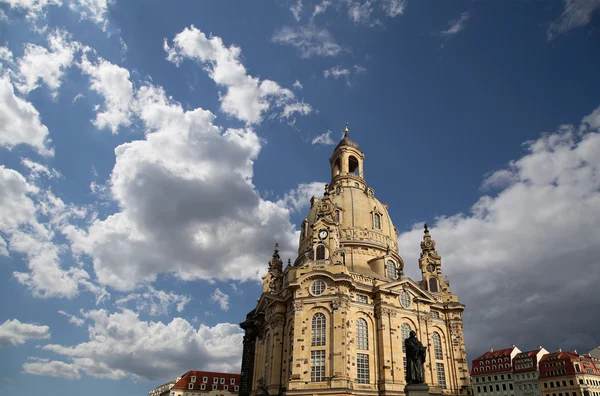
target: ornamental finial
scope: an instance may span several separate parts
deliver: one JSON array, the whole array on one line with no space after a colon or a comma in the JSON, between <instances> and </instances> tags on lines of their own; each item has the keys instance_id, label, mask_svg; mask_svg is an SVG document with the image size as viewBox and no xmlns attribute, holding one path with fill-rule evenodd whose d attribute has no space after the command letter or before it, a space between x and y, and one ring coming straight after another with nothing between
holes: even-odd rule
<instances>
[{"instance_id":1,"label":"ornamental finial","mask_svg":"<svg viewBox=\"0 0 600 396\"><path fill-rule=\"evenodd\" d=\"M279 244L277 243L276 242L274 252L277 253L278 253L279 249Z\"/></svg>"},{"instance_id":2,"label":"ornamental finial","mask_svg":"<svg viewBox=\"0 0 600 396\"><path fill-rule=\"evenodd\" d=\"M424 229L425 231L423 232L427 233L429 232L428 227L429 227L427 223L425 223L424 225Z\"/></svg>"},{"instance_id":3,"label":"ornamental finial","mask_svg":"<svg viewBox=\"0 0 600 396\"><path fill-rule=\"evenodd\" d=\"M349 136L348 135L349 129L348 127L348 123L346 123L345 127L345 131L344 131L345 133L345 137Z\"/></svg>"}]
</instances>

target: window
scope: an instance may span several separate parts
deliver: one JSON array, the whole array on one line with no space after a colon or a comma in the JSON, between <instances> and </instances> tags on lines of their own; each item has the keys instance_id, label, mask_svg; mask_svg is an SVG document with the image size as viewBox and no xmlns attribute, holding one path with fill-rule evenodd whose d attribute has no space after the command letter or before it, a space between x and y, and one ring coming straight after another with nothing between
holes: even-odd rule
<instances>
[{"instance_id":1,"label":"window","mask_svg":"<svg viewBox=\"0 0 600 396\"><path fill-rule=\"evenodd\" d=\"M191 376L190 378L190 382L194 383L195 381L196 383L196 376Z\"/></svg>"},{"instance_id":2,"label":"window","mask_svg":"<svg viewBox=\"0 0 600 396\"><path fill-rule=\"evenodd\" d=\"M358 383L369 383L369 354L357 353L357 379Z\"/></svg>"},{"instance_id":3,"label":"window","mask_svg":"<svg viewBox=\"0 0 600 396\"><path fill-rule=\"evenodd\" d=\"M348 159L348 169L350 173L353 173L357 175L359 174L359 163L355 156L350 156Z\"/></svg>"},{"instance_id":4,"label":"window","mask_svg":"<svg viewBox=\"0 0 600 396\"><path fill-rule=\"evenodd\" d=\"M312 337L311 346L324 346L326 341L326 319L324 313L316 313L312 319Z\"/></svg>"},{"instance_id":5,"label":"window","mask_svg":"<svg viewBox=\"0 0 600 396\"><path fill-rule=\"evenodd\" d=\"M498 376L496 374L494 377L495 382L496 381L498 380Z\"/></svg>"},{"instance_id":6,"label":"window","mask_svg":"<svg viewBox=\"0 0 600 396\"><path fill-rule=\"evenodd\" d=\"M397 270L394 261L388 260L386 263L385 267L386 273L386 277L393 279L397 279Z\"/></svg>"},{"instance_id":7,"label":"window","mask_svg":"<svg viewBox=\"0 0 600 396\"><path fill-rule=\"evenodd\" d=\"M315 351L311 351L311 382L320 382L325 380L325 350L317 350Z\"/></svg>"},{"instance_id":8,"label":"window","mask_svg":"<svg viewBox=\"0 0 600 396\"><path fill-rule=\"evenodd\" d=\"M498 391L499 393L500 389L500 388L498 384L495 385L496 391Z\"/></svg>"},{"instance_id":9,"label":"window","mask_svg":"<svg viewBox=\"0 0 600 396\"><path fill-rule=\"evenodd\" d=\"M357 337L356 335L357 340L356 345L357 345L357 349L362 350L369 350L368 343L368 326L366 320L362 318L358 318L356 324L356 331Z\"/></svg>"},{"instance_id":10,"label":"window","mask_svg":"<svg viewBox=\"0 0 600 396\"><path fill-rule=\"evenodd\" d=\"M234 388L234 391L237 391L235 392L239 391L239 386L236 385Z\"/></svg>"},{"instance_id":11,"label":"window","mask_svg":"<svg viewBox=\"0 0 600 396\"><path fill-rule=\"evenodd\" d=\"M411 329L409 325L407 323L403 323L401 326L402 347L402 352L405 353L406 351L406 349L404 341L408 338L409 338Z\"/></svg>"},{"instance_id":12,"label":"window","mask_svg":"<svg viewBox=\"0 0 600 396\"><path fill-rule=\"evenodd\" d=\"M373 216L373 221L374 229L381 229L381 215L377 213L374 213Z\"/></svg>"},{"instance_id":13,"label":"window","mask_svg":"<svg viewBox=\"0 0 600 396\"><path fill-rule=\"evenodd\" d=\"M208 377L203 377L203 378L202 382L205 383L209 382L208 381Z\"/></svg>"},{"instance_id":14,"label":"window","mask_svg":"<svg viewBox=\"0 0 600 396\"><path fill-rule=\"evenodd\" d=\"M562 382L562 386L566 386L564 387L568 386L566 385L566 381L563 380Z\"/></svg>"},{"instance_id":15,"label":"window","mask_svg":"<svg viewBox=\"0 0 600 396\"><path fill-rule=\"evenodd\" d=\"M548 388L548 383L544 383L544 388Z\"/></svg>"},{"instance_id":16,"label":"window","mask_svg":"<svg viewBox=\"0 0 600 396\"><path fill-rule=\"evenodd\" d=\"M188 385L188 389L193 389L194 388L194 384L193 383L189 383Z\"/></svg>"},{"instance_id":17,"label":"window","mask_svg":"<svg viewBox=\"0 0 600 396\"><path fill-rule=\"evenodd\" d=\"M213 383L218 383L218 378L216 377L213 378Z\"/></svg>"},{"instance_id":18,"label":"window","mask_svg":"<svg viewBox=\"0 0 600 396\"><path fill-rule=\"evenodd\" d=\"M357 294L356 297L356 301L360 303L368 303L368 297L365 295Z\"/></svg>"},{"instance_id":19,"label":"window","mask_svg":"<svg viewBox=\"0 0 600 396\"><path fill-rule=\"evenodd\" d=\"M411 303L411 299L410 295L407 291L403 290L400 294L400 301L402 306L407 309L410 307Z\"/></svg>"},{"instance_id":20,"label":"window","mask_svg":"<svg viewBox=\"0 0 600 396\"><path fill-rule=\"evenodd\" d=\"M502 385L503 391L506 391L507 389L506 385L504 382Z\"/></svg>"},{"instance_id":21,"label":"window","mask_svg":"<svg viewBox=\"0 0 600 396\"><path fill-rule=\"evenodd\" d=\"M507 374L507 377L510 381L511 377L511 374Z\"/></svg>"},{"instance_id":22,"label":"window","mask_svg":"<svg viewBox=\"0 0 600 396\"><path fill-rule=\"evenodd\" d=\"M432 292L437 292L439 291L438 287L438 283L436 278L430 278L429 281L429 290Z\"/></svg>"},{"instance_id":23,"label":"window","mask_svg":"<svg viewBox=\"0 0 600 396\"><path fill-rule=\"evenodd\" d=\"M200 390L205 390L206 388L206 384L204 383L203 382L200 386Z\"/></svg>"},{"instance_id":24,"label":"window","mask_svg":"<svg viewBox=\"0 0 600 396\"><path fill-rule=\"evenodd\" d=\"M512 390L513 390L513 384L511 383L509 383L509 389Z\"/></svg>"},{"instance_id":25,"label":"window","mask_svg":"<svg viewBox=\"0 0 600 396\"><path fill-rule=\"evenodd\" d=\"M435 319L439 319L440 317L440 315L438 311L431 311L432 317Z\"/></svg>"},{"instance_id":26,"label":"window","mask_svg":"<svg viewBox=\"0 0 600 396\"><path fill-rule=\"evenodd\" d=\"M217 384L213 384L212 386L212 390L217 390L218 386Z\"/></svg>"},{"instance_id":27,"label":"window","mask_svg":"<svg viewBox=\"0 0 600 396\"><path fill-rule=\"evenodd\" d=\"M220 378L220 384L224 384L225 380L225 378ZM269 349L271 348L268 348L267 351L267 352L270 356ZM268 340L269 342L270 340L270 336ZM268 345L269 347L271 346L269 345Z\"/></svg>"},{"instance_id":28,"label":"window","mask_svg":"<svg viewBox=\"0 0 600 396\"><path fill-rule=\"evenodd\" d=\"M569 380L570 385L573 386L574 384L573 380Z\"/></svg>"},{"instance_id":29,"label":"window","mask_svg":"<svg viewBox=\"0 0 600 396\"><path fill-rule=\"evenodd\" d=\"M224 385L223 387L224 388L222 389L227 391L228 389L228 385Z\"/></svg>"},{"instance_id":30,"label":"window","mask_svg":"<svg viewBox=\"0 0 600 396\"><path fill-rule=\"evenodd\" d=\"M484 393L485 392L487 392L487 386L483 386Z\"/></svg>"},{"instance_id":31,"label":"window","mask_svg":"<svg viewBox=\"0 0 600 396\"><path fill-rule=\"evenodd\" d=\"M316 296L323 294L326 288L326 283L322 280L318 279L313 282L311 286L311 293Z\"/></svg>"},{"instance_id":32,"label":"window","mask_svg":"<svg viewBox=\"0 0 600 396\"><path fill-rule=\"evenodd\" d=\"M432 335L434 348L435 359L443 359L442 347L440 334L437 332L433 332L433 337Z\"/></svg>"},{"instance_id":33,"label":"window","mask_svg":"<svg viewBox=\"0 0 600 396\"><path fill-rule=\"evenodd\" d=\"M316 249L316 260L325 260L325 246L321 244L319 244Z\"/></svg>"},{"instance_id":34,"label":"window","mask_svg":"<svg viewBox=\"0 0 600 396\"><path fill-rule=\"evenodd\" d=\"M235 379L233 378L230 379L230 383L232 386L235 382Z\"/></svg>"},{"instance_id":35,"label":"window","mask_svg":"<svg viewBox=\"0 0 600 396\"><path fill-rule=\"evenodd\" d=\"M446 389L446 381L444 367L443 363L436 363L437 379L439 384L442 389Z\"/></svg>"},{"instance_id":36,"label":"window","mask_svg":"<svg viewBox=\"0 0 600 396\"><path fill-rule=\"evenodd\" d=\"M505 379L503 373L501 376L501 380L504 380Z\"/></svg>"},{"instance_id":37,"label":"window","mask_svg":"<svg viewBox=\"0 0 600 396\"><path fill-rule=\"evenodd\" d=\"M480 386L477 386L477 392L480 393L481 393L481 389Z\"/></svg>"},{"instance_id":38,"label":"window","mask_svg":"<svg viewBox=\"0 0 600 396\"><path fill-rule=\"evenodd\" d=\"M478 384L479 381L479 378L477 377L476 376L475 380Z\"/></svg>"}]
</instances>

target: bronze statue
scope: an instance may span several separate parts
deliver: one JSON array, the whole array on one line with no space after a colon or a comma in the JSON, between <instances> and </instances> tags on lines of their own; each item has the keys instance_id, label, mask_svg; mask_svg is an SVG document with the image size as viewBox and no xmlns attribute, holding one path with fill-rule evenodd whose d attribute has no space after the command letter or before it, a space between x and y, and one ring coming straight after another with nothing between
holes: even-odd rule
<instances>
[{"instance_id":1,"label":"bronze statue","mask_svg":"<svg viewBox=\"0 0 600 396\"><path fill-rule=\"evenodd\" d=\"M406 374L406 378L407 384L420 384L424 383L424 363L426 359L426 351L427 347L424 347L422 343L417 339L415 331L411 331L409 337L404 341L405 345L407 361Z\"/></svg>"}]
</instances>

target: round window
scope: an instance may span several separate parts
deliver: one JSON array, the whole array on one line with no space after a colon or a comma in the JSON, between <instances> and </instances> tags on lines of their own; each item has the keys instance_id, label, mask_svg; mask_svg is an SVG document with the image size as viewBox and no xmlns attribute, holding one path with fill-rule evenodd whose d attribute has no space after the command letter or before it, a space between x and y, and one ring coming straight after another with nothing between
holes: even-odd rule
<instances>
[{"instance_id":1,"label":"round window","mask_svg":"<svg viewBox=\"0 0 600 396\"><path fill-rule=\"evenodd\" d=\"M411 304L411 297L409 293L405 291L402 291L400 294L400 301L401 305L405 308L409 308Z\"/></svg>"},{"instance_id":2,"label":"round window","mask_svg":"<svg viewBox=\"0 0 600 396\"><path fill-rule=\"evenodd\" d=\"M312 294L316 296L323 294L326 288L326 283L322 280L318 279L320 280L315 280L312 284L310 289L311 293Z\"/></svg>"}]
</instances>

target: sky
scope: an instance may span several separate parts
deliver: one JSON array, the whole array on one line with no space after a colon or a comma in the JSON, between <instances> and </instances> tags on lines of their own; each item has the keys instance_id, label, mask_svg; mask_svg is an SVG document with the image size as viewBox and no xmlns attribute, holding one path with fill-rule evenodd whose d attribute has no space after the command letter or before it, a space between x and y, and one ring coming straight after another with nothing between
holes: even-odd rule
<instances>
[{"instance_id":1,"label":"sky","mask_svg":"<svg viewBox=\"0 0 600 396\"><path fill-rule=\"evenodd\" d=\"M311 195L319 196L330 175L328 160L347 122L352 137L365 153L364 176L380 201L387 203L397 229L406 275L416 278L423 222L428 222L452 290L465 305L465 339L469 361L490 348L519 347L588 351L600 344L600 294L600 35L600 0L531 1L311 0L128 2L117 0L0 0L0 393L80 395L82 385L88 395L139 395L191 369L240 372L242 333L238 325L255 306L275 243L280 243L282 258L295 260L299 225L307 212Z\"/></svg>"}]
</instances>

